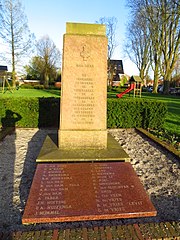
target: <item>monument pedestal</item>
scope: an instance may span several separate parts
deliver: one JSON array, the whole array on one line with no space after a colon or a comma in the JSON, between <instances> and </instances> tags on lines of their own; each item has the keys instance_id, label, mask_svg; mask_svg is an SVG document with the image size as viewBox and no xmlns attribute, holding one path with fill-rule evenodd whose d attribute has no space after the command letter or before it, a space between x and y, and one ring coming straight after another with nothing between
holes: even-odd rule
<instances>
[{"instance_id":1,"label":"monument pedestal","mask_svg":"<svg viewBox=\"0 0 180 240\"><path fill-rule=\"evenodd\" d=\"M101 161L122 161L129 162L130 158L117 141L109 134L105 135L105 140L108 135L107 140L107 147L103 149L95 149L91 148L87 149L86 148L76 149L70 147L68 150L67 145L66 144L66 148L62 148L57 146L57 138L55 135L47 136L44 142L36 162L77 162L81 161L85 162L92 161L90 162ZM68 140L71 142L72 138Z\"/></svg>"},{"instance_id":2,"label":"monument pedestal","mask_svg":"<svg viewBox=\"0 0 180 240\"><path fill-rule=\"evenodd\" d=\"M58 137L59 135L59 148L64 149L103 149L107 148L107 130L63 130L59 130Z\"/></svg>"}]
</instances>

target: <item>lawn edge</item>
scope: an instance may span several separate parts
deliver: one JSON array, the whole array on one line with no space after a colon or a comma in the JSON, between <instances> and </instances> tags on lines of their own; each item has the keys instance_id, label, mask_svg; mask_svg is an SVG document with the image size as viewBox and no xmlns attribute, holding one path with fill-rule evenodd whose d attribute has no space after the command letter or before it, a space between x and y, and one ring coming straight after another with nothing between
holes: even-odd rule
<instances>
[{"instance_id":1,"label":"lawn edge","mask_svg":"<svg viewBox=\"0 0 180 240\"><path fill-rule=\"evenodd\" d=\"M146 136L159 145L167 150L179 159L180 159L180 152L177 150L171 145L161 140L152 134L150 133L146 130L142 128L135 128L137 132L144 134Z\"/></svg>"}]
</instances>

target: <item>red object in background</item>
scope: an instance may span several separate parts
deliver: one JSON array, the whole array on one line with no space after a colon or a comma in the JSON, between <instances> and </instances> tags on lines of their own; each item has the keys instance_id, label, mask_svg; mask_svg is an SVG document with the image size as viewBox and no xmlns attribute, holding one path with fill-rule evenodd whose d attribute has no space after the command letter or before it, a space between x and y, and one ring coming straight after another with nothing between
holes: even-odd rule
<instances>
[{"instance_id":1,"label":"red object in background","mask_svg":"<svg viewBox=\"0 0 180 240\"><path fill-rule=\"evenodd\" d=\"M55 82L55 87L59 89L61 89L61 82Z\"/></svg>"},{"instance_id":2,"label":"red object in background","mask_svg":"<svg viewBox=\"0 0 180 240\"><path fill-rule=\"evenodd\" d=\"M127 93L133 90L135 86L134 82L132 85L131 83L129 88L128 88L123 92L116 95L116 97L120 98Z\"/></svg>"}]
</instances>

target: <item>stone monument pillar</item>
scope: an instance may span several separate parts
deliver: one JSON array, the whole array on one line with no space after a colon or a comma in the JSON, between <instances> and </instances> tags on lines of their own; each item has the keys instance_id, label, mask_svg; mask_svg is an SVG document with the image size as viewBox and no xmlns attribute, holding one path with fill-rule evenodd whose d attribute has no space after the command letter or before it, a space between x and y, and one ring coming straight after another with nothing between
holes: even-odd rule
<instances>
[{"instance_id":1,"label":"stone monument pillar","mask_svg":"<svg viewBox=\"0 0 180 240\"><path fill-rule=\"evenodd\" d=\"M66 23L66 34L64 35L63 50L62 82L60 112L60 127L58 137L58 146L62 149L103 149L107 147L107 131L106 127L107 111L107 41L105 25L100 24L68 23Z\"/></svg>"}]
</instances>

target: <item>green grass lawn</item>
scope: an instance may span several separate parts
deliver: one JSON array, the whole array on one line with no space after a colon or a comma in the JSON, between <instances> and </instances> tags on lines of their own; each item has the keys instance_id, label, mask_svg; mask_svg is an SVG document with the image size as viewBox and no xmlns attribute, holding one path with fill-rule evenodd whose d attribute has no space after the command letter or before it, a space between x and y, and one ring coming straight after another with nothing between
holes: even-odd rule
<instances>
[{"instance_id":1,"label":"green grass lawn","mask_svg":"<svg viewBox=\"0 0 180 240\"><path fill-rule=\"evenodd\" d=\"M162 101L167 103L168 111L164 128L172 134L179 135L180 137L180 98L179 96L167 95L160 94L156 94L144 92L142 94L142 99L146 99L157 100ZM110 92L108 92L108 98L116 98L117 91L112 91ZM133 98L133 94L131 92L130 96L129 94L125 94L122 99L127 98ZM121 101L121 98L118 100Z\"/></svg>"},{"instance_id":2,"label":"green grass lawn","mask_svg":"<svg viewBox=\"0 0 180 240\"><path fill-rule=\"evenodd\" d=\"M0 92L0 98L19 97L47 97L45 98L52 97L56 97L56 98L60 97L60 90L58 89L45 89L41 90L37 89L21 89L21 88L18 90L14 90L12 94L10 91L6 91L6 92L2 94L2 92Z\"/></svg>"},{"instance_id":3,"label":"green grass lawn","mask_svg":"<svg viewBox=\"0 0 180 240\"><path fill-rule=\"evenodd\" d=\"M161 94L144 93L143 96L143 98L154 99L163 101L167 103L168 111L167 118L166 116L166 121L164 127L166 129L173 134L176 134L180 136L180 98L179 96L175 96L169 95L170 96L165 96Z\"/></svg>"}]
</instances>

